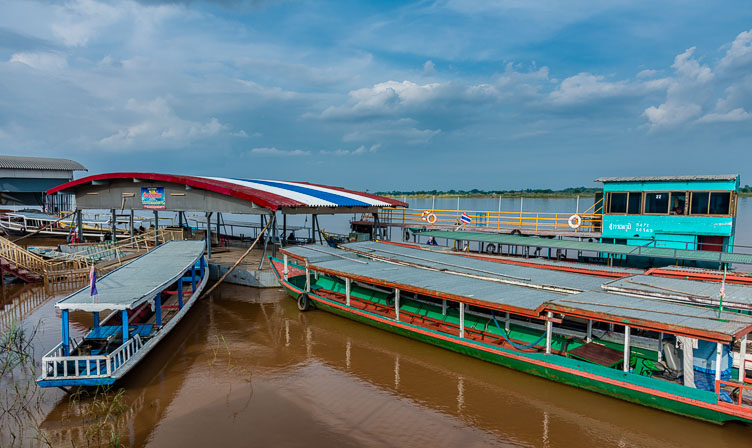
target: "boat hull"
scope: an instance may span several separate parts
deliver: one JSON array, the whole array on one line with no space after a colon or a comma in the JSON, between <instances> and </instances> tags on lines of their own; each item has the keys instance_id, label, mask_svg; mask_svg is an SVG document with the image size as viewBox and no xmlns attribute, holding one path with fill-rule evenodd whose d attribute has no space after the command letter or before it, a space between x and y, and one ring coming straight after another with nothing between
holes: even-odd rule
<instances>
[{"instance_id":1,"label":"boat hull","mask_svg":"<svg viewBox=\"0 0 752 448\"><path fill-rule=\"evenodd\" d=\"M752 423L752 419L723 404L718 404L716 393L695 389L690 389L678 384L662 382L630 373L555 355L511 351L506 349L401 322L363 310L357 309L312 293L307 293L316 308L383 330L506 367L627 401L718 424L733 421ZM284 280L275 269L280 282L291 297L296 298L303 290Z\"/></svg>"}]
</instances>

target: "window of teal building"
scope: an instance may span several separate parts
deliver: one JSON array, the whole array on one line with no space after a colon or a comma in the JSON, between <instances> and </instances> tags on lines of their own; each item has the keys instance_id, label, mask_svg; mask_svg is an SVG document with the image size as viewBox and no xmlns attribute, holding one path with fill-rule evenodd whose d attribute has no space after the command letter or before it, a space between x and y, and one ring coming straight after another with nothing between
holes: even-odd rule
<instances>
[{"instance_id":1,"label":"window of teal building","mask_svg":"<svg viewBox=\"0 0 752 448\"><path fill-rule=\"evenodd\" d=\"M670 192L647 192L645 195L645 214L668 214L670 201Z\"/></svg>"}]
</instances>

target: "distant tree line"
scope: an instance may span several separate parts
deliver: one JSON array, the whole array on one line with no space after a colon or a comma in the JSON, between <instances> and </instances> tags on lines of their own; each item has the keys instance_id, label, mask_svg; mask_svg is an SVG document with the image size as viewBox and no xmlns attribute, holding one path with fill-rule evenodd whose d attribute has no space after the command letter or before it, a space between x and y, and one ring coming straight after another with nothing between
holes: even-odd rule
<instances>
[{"instance_id":1,"label":"distant tree line","mask_svg":"<svg viewBox=\"0 0 752 448\"><path fill-rule=\"evenodd\" d=\"M483 190L479 189L463 190L457 190L453 189L447 190L421 190L401 191L397 190L377 192L376 194L395 197L405 196L418 197L442 196L481 197L499 196L506 197L564 196L575 196L579 195L583 196L592 195L603 190L600 188L590 188L584 187L571 187L557 190L551 189L537 189L501 190Z\"/></svg>"}]
</instances>

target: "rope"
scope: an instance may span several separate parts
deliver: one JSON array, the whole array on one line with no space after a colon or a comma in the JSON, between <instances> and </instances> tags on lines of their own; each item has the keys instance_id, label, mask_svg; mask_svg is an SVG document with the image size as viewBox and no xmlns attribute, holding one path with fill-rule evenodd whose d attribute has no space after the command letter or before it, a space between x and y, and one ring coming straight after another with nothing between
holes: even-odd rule
<instances>
[{"instance_id":1,"label":"rope","mask_svg":"<svg viewBox=\"0 0 752 448\"><path fill-rule=\"evenodd\" d=\"M545 331L536 341L526 345L517 343L509 339L505 332L501 328L497 320L496 320L494 312L492 310L492 318L502 337L508 342L515 347L521 349L530 349L537 345L546 335Z\"/></svg>"}]
</instances>

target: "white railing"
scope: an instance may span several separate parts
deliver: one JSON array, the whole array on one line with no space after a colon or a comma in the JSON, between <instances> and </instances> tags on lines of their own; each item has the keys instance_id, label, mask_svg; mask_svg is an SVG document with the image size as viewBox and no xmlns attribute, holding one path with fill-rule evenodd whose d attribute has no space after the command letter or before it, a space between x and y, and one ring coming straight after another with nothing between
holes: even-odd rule
<instances>
[{"instance_id":1,"label":"white railing","mask_svg":"<svg viewBox=\"0 0 752 448\"><path fill-rule=\"evenodd\" d=\"M144 346L139 335L133 337L129 339L112 353L103 355L64 356L62 341L42 358L42 379L75 379L109 377ZM75 341L71 341L71 352L76 348Z\"/></svg>"}]
</instances>

